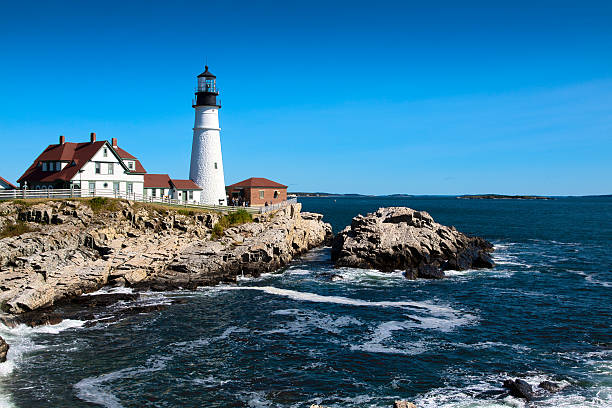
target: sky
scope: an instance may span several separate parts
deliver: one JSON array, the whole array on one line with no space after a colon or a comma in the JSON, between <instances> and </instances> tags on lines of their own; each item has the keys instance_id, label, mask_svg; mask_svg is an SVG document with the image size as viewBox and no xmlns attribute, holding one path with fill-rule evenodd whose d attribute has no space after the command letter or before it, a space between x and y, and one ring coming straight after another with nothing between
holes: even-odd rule
<instances>
[{"instance_id":1,"label":"sky","mask_svg":"<svg viewBox=\"0 0 612 408\"><path fill-rule=\"evenodd\" d=\"M562 195L612 194L612 2L572 1L427 2L405 1L163 1L90 1L3 2L0 23L0 136L4 153L0 165L0 176L14 182L45 147L64 135L69 142L89 141L89 132L97 132L98 140L118 138L119 146L138 157L149 173L167 173L176 178L188 178L194 113L191 103L197 76L207 62L221 92L221 137L226 185L251 177L265 177L288 185L290 191L378 194L475 194L484 193Z\"/></svg>"}]
</instances>

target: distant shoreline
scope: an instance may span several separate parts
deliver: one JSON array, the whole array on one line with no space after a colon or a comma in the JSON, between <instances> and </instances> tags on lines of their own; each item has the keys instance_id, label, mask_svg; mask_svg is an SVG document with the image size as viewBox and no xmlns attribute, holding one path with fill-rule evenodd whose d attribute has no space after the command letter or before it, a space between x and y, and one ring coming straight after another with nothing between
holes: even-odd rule
<instances>
[{"instance_id":1,"label":"distant shoreline","mask_svg":"<svg viewBox=\"0 0 612 408\"><path fill-rule=\"evenodd\" d=\"M457 196L458 199L497 199L506 200L510 199L517 200L551 200L555 198L546 196L524 195L507 195L487 194L484 195L467 195Z\"/></svg>"},{"instance_id":2,"label":"distant shoreline","mask_svg":"<svg viewBox=\"0 0 612 408\"><path fill-rule=\"evenodd\" d=\"M346 193L306 192L289 192L288 196L323 198L341 197L348 198L408 198L431 197L466 199L490 199L507 200L511 199L518 200L552 200L564 198L612 198L611 194L591 195L574 195L552 196L528 195L515 195L493 194L477 194L455 195L450 195L406 194L396 194L380 195L368 194Z\"/></svg>"}]
</instances>

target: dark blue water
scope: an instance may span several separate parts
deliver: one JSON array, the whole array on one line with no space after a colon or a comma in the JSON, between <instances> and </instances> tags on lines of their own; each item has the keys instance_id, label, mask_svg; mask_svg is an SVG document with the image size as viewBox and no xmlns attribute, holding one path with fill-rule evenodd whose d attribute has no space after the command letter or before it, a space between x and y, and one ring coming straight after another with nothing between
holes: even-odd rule
<instances>
[{"instance_id":1,"label":"dark blue water","mask_svg":"<svg viewBox=\"0 0 612 408\"><path fill-rule=\"evenodd\" d=\"M389 407L396 398L412 400L420 407L521 407L523 403L510 397L498 399L495 394L504 378L519 376L534 384L545 379L557 381L565 388L556 395L541 397L538 407L612 407L612 198L571 198L546 201L465 200L421 197L406 199L355 198L302 198L304 210L322 212L337 232L354 216L383 206L402 205L428 211L439 223L455 225L459 230L494 241L498 266L492 270L456 272L443 281L407 281L398 273L387 274L351 269L332 270L328 249L315 250L283 272L241 281L239 285L165 294L147 294L146 303L160 303L172 298L185 298L185 303L170 305L166 311L128 317L118 322L99 321L91 328L80 327L84 322L68 321L54 328L0 330L0 334L13 344L8 362L0 365L1 405L23 407L40 406L105 407L304 407L316 402L333 407ZM330 279L331 272L341 275L339 280Z\"/></svg>"}]
</instances>

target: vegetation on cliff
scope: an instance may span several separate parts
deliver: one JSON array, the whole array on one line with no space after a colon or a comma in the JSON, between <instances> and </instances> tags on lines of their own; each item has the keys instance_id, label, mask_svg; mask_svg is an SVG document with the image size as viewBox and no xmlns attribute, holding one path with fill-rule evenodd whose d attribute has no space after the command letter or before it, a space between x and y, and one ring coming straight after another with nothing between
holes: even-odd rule
<instances>
[{"instance_id":1,"label":"vegetation on cliff","mask_svg":"<svg viewBox=\"0 0 612 408\"><path fill-rule=\"evenodd\" d=\"M253 221L253 216L243 209L239 209L238 211L230 213L220 218L220 219L213 227L211 235L211 239L217 239L223 236L224 231L229 228L233 226L241 225Z\"/></svg>"}]
</instances>

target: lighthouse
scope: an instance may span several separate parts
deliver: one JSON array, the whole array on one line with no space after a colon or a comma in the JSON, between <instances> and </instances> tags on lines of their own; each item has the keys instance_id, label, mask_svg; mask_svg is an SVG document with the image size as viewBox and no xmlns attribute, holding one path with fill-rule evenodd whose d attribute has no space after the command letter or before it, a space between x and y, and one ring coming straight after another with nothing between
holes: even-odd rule
<instances>
[{"instance_id":1,"label":"lighthouse","mask_svg":"<svg viewBox=\"0 0 612 408\"><path fill-rule=\"evenodd\" d=\"M204 66L206 70L197 77L197 86L192 107L195 109L195 122L193 130L193 137L190 172L190 179L203 189L201 199L202 203L216 205L226 205L226 196L221 148L218 112L221 106L216 99L219 94L216 84L216 76L209 71L208 66Z\"/></svg>"}]
</instances>

